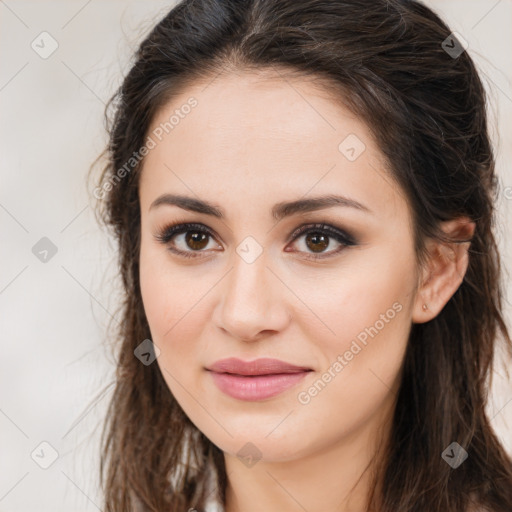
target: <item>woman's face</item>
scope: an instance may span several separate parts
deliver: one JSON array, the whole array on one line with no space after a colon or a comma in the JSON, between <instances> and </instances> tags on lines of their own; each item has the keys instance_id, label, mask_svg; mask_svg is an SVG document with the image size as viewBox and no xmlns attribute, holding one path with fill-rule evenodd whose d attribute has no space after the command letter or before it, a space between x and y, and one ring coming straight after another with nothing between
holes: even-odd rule
<instances>
[{"instance_id":1,"label":"woman's face","mask_svg":"<svg viewBox=\"0 0 512 512\"><path fill-rule=\"evenodd\" d=\"M140 278L143 303L154 343L160 351L156 360L171 391L192 422L226 454L251 456L270 461L289 460L326 450L382 423L392 411L408 336L414 316L418 273L415 260L410 212L403 194L385 171L383 158L364 123L312 84L303 80L270 79L268 75L229 75L190 87L159 111L150 128L145 161L140 183L141 227ZM216 373L210 369L218 361L228 357L248 361L270 358L305 369L300 371L264 364L250 369L260 376L235 375L241 368L221 366ZM165 194L190 198L187 209L160 198ZM179 223L192 225L166 239L166 227ZM192 210L203 202L213 206L215 214ZM314 202L328 196L346 198L336 201ZM307 228L300 235L292 235L300 227Z\"/></svg>"}]
</instances>

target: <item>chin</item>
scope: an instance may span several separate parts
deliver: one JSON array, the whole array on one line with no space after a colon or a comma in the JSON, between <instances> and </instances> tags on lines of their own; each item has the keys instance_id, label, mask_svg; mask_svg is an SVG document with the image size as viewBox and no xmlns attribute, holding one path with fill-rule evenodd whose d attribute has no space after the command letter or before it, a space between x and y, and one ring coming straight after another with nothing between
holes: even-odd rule
<instances>
[{"instance_id":1,"label":"chin","mask_svg":"<svg viewBox=\"0 0 512 512\"><path fill-rule=\"evenodd\" d=\"M255 461L278 462L283 462L295 459L303 455L307 448L300 445L299 440L283 431L281 436L273 438L273 434L268 435L269 430L265 429L259 430L253 426L249 429L244 429L245 434L240 434L240 431L235 432L228 427L227 429L234 435L231 437L224 432L223 438L207 436L210 440L214 444L227 455L238 458L244 463L249 466ZM304 439L303 433L300 437Z\"/></svg>"}]
</instances>

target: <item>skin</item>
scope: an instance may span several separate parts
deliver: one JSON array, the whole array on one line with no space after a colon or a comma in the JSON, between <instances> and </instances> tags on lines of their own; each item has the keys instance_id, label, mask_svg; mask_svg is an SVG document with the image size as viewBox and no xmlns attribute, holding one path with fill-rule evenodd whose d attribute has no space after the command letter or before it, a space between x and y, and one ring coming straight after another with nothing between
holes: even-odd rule
<instances>
[{"instance_id":1,"label":"skin","mask_svg":"<svg viewBox=\"0 0 512 512\"><path fill-rule=\"evenodd\" d=\"M164 106L153 120L150 132L194 96L198 103L145 157L139 190L141 213L140 279L144 307L154 343L161 350L157 362L173 395L194 424L224 452L228 479L226 512L330 510L363 511L368 492L369 472L364 471L379 447L385 446L400 379L401 366L411 325L434 318L460 285L466 269L468 244L444 247L429 240L429 264L421 269L415 259L410 211L404 195L385 170L385 160L365 124L317 85L302 79L286 79L263 72L224 74L209 82L193 84ZM257 402L237 400L219 391L205 367L220 359L232 356L247 360L268 356L313 369L298 385L272 398ZM269 214L274 203L333 193L343 195L364 204L371 212L339 206L294 215L277 222ZM358 334L376 323L395 303L401 308L326 386L305 404L298 400L299 393L309 389L347 351ZM314 262L306 257L317 254L306 242L307 233L290 242L289 235L302 224L325 222L355 236L358 245L342 247L332 236L323 252L331 255ZM168 224L189 221L209 227L213 233L197 258L186 258L169 252L169 246L194 253L181 233L165 244L155 238ZM206 200L225 210L224 220L166 204L150 209L152 202L163 193L181 194ZM350 134L355 134L367 147L355 161L349 161L337 147ZM264 251L253 263L247 263L235 250L250 235ZM475 227L465 218L443 224L445 232L467 236ZM248 442L256 447L262 457L249 467L236 454Z\"/></svg>"}]
</instances>

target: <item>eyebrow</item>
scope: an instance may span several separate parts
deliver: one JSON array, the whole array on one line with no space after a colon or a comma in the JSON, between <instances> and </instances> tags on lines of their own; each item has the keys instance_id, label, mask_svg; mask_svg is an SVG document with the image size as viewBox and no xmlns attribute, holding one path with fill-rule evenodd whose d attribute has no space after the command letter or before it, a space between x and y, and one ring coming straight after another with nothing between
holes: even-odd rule
<instances>
[{"instance_id":1,"label":"eyebrow","mask_svg":"<svg viewBox=\"0 0 512 512\"><path fill-rule=\"evenodd\" d=\"M372 213L370 209L364 205L352 199L337 195L324 195L310 198L278 203L274 205L271 211L272 217L277 221L289 216L299 213L305 213L331 207L338 206L353 208L368 213ZM186 210L213 216L220 219L224 219L226 217L223 209L207 201L181 195L171 194L163 194L156 199L150 206L150 210L162 205L174 205Z\"/></svg>"}]
</instances>

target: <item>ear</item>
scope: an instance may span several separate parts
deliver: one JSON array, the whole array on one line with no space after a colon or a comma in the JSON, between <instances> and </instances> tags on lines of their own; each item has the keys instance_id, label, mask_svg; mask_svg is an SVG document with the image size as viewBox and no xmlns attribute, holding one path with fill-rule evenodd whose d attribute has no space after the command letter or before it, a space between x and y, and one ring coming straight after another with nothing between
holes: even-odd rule
<instances>
[{"instance_id":1,"label":"ear","mask_svg":"<svg viewBox=\"0 0 512 512\"><path fill-rule=\"evenodd\" d=\"M423 323L429 321L437 316L460 286L464 278L469 262L468 249L475 230L475 223L465 216L441 223L441 229L455 242L449 243L429 239L426 244L427 254L427 260L421 271L413 311L412 319L413 323Z\"/></svg>"}]
</instances>

